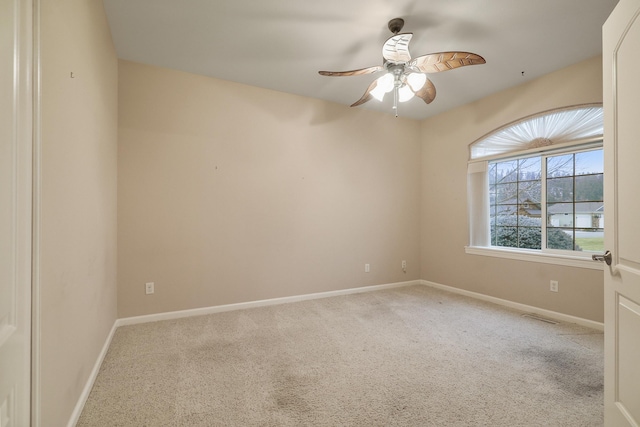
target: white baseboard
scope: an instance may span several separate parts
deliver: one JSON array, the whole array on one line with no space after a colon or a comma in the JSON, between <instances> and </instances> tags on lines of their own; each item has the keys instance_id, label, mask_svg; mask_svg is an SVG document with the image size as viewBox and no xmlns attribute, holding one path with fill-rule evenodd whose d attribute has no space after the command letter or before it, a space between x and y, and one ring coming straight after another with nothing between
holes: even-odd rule
<instances>
[{"instance_id":1,"label":"white baseboard","mask_svg":"<svg viewBox=\"0 0 640 427\"><path fill-rule=\"evenodd\" d=\"M74 427L77 423L83 410L85 404L88 398L96 379L103 361L105 357L117 327L117 319L113 325L101 350L83 390L78 400L67 425L69 427Z\"/></svg>"},{"instance_id":2,"label":"white baseboard","mask_svg":"<svg viewBox=\"0 0 640 427\"><path fill-rule=\"evenodd\" d=\"M422 284L420 280L412 280L414 281L399 282L388 284L368 286L341 290L324 292L254 301L193 309L138 316L118 319L116 322L117 327L121 326L166 320L196 316L250 308L261 307L330 297L374 291L393 288Z\"/></svg>"},{"instance_id":3,"label":"white baseboard","mask_svg":"<svg viewBox=\"0 0 640 427\"><path fill-rule=\"evenodd\" d=\"M553 311L494 297L483 294L465 290L425 280L420 280L421 284L458 294L493 303L511 308L528 313L534 313L551 319L558 320L563 322L572 323L587 327L601 331L604 331L604 323L594 321Z\"/></svg>"}]
</instances>

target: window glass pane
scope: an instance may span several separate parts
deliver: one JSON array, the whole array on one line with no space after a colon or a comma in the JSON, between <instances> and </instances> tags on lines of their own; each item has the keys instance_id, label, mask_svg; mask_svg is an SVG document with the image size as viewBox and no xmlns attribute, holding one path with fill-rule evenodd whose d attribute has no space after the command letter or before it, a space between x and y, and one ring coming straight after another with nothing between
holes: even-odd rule
<instances>
[{"instance_id":1,"label":"window glass pane","mask_svg":"<svg viewBox=\"0 0 640 427\"><path fill-rule=\"evenodd\" d=\"M496 225L500 227L511 226L517 226L518 222L518 218L515 209L515 205L509 205L510 211L505 210L501 212L499 211L496 217Z\"/></svg>"},{"instance_id":2,"label":"window glass pane","mask_svg":"<svg viewBox=\"0 0 640 427\"><path fill-rule=\"evenodd\" d=\"M570 250L574 250L574 246L573 229L567 229L547 228L547 248L552 249Z\"/></svg>"},{"instance_id":3,"label":"window glass pane","mask_svg":"<svg viewBox=\"0 0 640 427\"><path fill-rule=\"evenodd\" d=\"M604 234L603 229L576 229L575 236L576 250L588 251L595 252L604 252Z\"/></svg>"},{"instance_id":4,"label":"window glass pane","mask_svg":"<svg viewBox=\"0 0 640 427\"><path fill-rule=\"evenodd\" d=\"M603 174L598 174L594 175L575 176L575 197L576 201L603 201Z\"/></svg>"},{"instance_id":5,"label":"window glass pane","mask_svg":"<svg viewBox=\"0 0 640 427\"><path fill-rule=\"evenodd\" d=\"M536 228L532 227L518 227L518 248L537 249L541 249L541 236L542 232L540 227Z\"/></svg>"},{"instance_id":6,"label":"window glass pane","mask_svg":"<svg viewBox=\"0 0 640 427\"><path fill-rule=\"evenodd\" d=\"M498 183L515 182L517 179L517 169L518 161L516 160L509 161L496 163L496 182Z\"/></svg>"},{"instance_id":7,"label":"window glass pane","mask_svg":"<svg viewBox=\"0 0 640 427\"><path fill-rule=\"evenodd\" d=\"M570 176L574 175L573 154L567 154L569 155L552 156L547 158L547 178Z\"/></svg>"},{"instance_id":8,"label":"window glass pane","mask_svg":"<svg viewBox=\"0 0 640 427\"><path fill-rule=\"evenodd\" d=\"M574 221L573 203L555 203L553 204L548 204L547 209L547 225L550 227L573 227Z\"/></svg>"},{"instance_id":9,"label":"window glass pane","mask_svg":"<svg viewBox=\"0 0 640 427\"><path fill-rule=\"evenodd\" d=\"M514 247L518 247L518 231L517 227L501 227L497 226L496 246Z\"/></svg>"},{"instance_id":10,"label":"window glass pane","mask_svg":"<svg viewBox=\"0 0 640 427\"><path fill-rule=\"evenodd\" d=\"M517 205L496 205L495 208L495 215L498 216L515 216L517 213ZM513 221L510 219L508 220L510 225L517 225L517 223L515 219Z\"/></svg>"},{"instance_id":11,"label":"window glass pane","mask_svg":"<svg viewBox=\"0 0 640 427\"><path fill-rule=\"evenodd\" d=\"M541 179L541 157L532 157L534 158L519 159L519 181L526 181L537 180Z\"/></svg>"},{"instance_id":12,"label":"window glass pane","mask_svg":"<svg viewBox=\"0 0 640 427\"><path fill-rule=\"evenodd\" d=\"M505 184L500 184L496 185L496 203L513 203L513 204L517 203L517 198L518 188L516 183L509 183Z\"/></svg>"},{"instance_id":13,"label":"window glass pane","mask_svg":"<svg viewBox=\"0 0 640 427\"><path fill-rule=\"evenodd\" d=\"M574 177L567 177L565 178L561 178L547 179L547 202L569 202L573 201L573 185Z\"/></svg>"},{"instance_id":14,"label":"window glass pane","mask_svg":"<svg viewBox=\"0 0 640 427\"><path fill-rule=\"evenodd\" d=\"M490 236L491 244L492 246L496 245L496 217L493 210L491 211L490 222Z\"/></svg>"},{"instance_id":15,"label":"window glass pane","mask_svg":"<svg viewBox=\"0 0 640 427\"><path fill-rule=\"evenodd\" d=\"M497 166L496 163L489 163L488 168L489 183L491 184L495 184L496 180L496 170Z\"/></svg>"},{"instance_id":16,"label":"window glass pane","mask_svg":"<svg viewBox=\"0 0 640 427\"><path fill-rule=\"evenodd\" d=\"M601 148L600 150L588 151L589 152L576 153L575 158L575 175L592 174L604 173L603 166L603 151Z\"/></svg>"},{"instance_id":17,"label":"window glass pane","mask_svg":"<svg viewBox=\"0 0 640 427\"><path fill-rule=\"evenodd\" d=\"M541 181L540 180L536 181L530 181L520 182L518 186L518 203L525 203L536 204L538 210L540 209L541 193Z\"/></svg>"},{"instance_id":18,"label":"window glass pane","mask_svg":"<svg viewBox=\"0 0 640 427\"><path fill-rule=\"evenodd\" d=\"M585 203L575 203L575 227L580 228L602 228L601 222L603 222L603 202L589 202Z\"/></svg>"},{"instance_id":19,"label":"window glass pane","mask_svg":"<svg viewBox=\"0 0 640 427\"><path fill-rule=\"evenodd\" d=\"M522 227L532 227L541 228L541 220L540 218L530 217L522 215L518 215L518 225Z\"/></svg>"},{"instance_id":20,"label":"window glass pane","mask_svg":"<svg viewBox=\"0 0 640 427\"><path fill-rule=\"evenodd\" d=\"M518 214L525 218L533 218L539 220L541 217L541 212L540 205L536 203L523 203L518 205Z\"/></svg>"}]
</instances>

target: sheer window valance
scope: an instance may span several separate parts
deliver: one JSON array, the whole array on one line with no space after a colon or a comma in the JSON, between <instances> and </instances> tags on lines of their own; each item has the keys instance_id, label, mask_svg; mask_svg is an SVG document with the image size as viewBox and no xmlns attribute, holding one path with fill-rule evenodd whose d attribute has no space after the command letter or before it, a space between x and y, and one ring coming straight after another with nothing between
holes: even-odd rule
<instances>
[{"instance_id":1,"label":"sheer window valance","mask_svg":"<svg viewBox=\"0 0 640 427\"><path fill-rule=\"evenodd\" d=\"M543 112L520 120L502 127L484 136L470 145L470 160L474 160L536 148L573 142L591 138L603 137L603 110L601 104L588 104Z\"/></svg>"}]
</instances>

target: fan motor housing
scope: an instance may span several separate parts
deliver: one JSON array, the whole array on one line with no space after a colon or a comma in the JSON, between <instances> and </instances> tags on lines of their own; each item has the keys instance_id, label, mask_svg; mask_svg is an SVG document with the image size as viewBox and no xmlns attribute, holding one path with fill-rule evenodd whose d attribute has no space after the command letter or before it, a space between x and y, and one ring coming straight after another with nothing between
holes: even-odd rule
<instances>
[{"instance_id":1,"label":"fan motor housing","mask_svg":"<svg viewBox=\"0 0 640 427\"><path fill-rule=\"evenodd\" d=\"M404 25L404 20L401 18L394 18L389 21L388 26L389 29L392 33L397 34L401 31Z\"/></svg>"}]
</instances>

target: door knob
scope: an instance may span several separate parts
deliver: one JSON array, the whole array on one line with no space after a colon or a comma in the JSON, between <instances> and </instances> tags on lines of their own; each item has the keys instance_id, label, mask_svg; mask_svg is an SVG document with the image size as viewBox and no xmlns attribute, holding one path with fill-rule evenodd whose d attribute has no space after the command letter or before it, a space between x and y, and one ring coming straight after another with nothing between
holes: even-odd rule
<instances>
[{"instance_id":1,"label":"door knob","mask_svg":"<svg viewBox=\"0 0 640 427\"><path fill-rule=\"evenodd\" d=\"M611 265L612 261L612 257L611 252L607 250L603 255L598 255L596 254L592 255L592 260L597 261L603 261L609 266Z\"/></svg>"}]
</instances>

